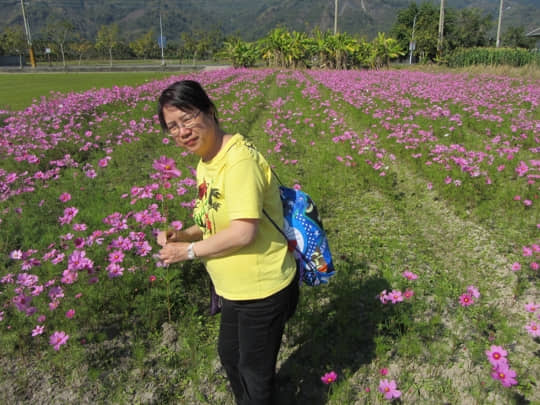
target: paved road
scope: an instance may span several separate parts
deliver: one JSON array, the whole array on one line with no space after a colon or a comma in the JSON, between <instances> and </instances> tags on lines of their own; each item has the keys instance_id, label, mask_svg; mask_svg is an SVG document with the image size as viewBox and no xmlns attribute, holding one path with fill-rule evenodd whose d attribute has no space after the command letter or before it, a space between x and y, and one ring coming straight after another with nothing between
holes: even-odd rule
<instances>
[{"instance_id":1,"label":"paved road","mask_svg":"<svg viewBox=\"0 0 540 405\"><path fill-rule=\"evenodd\" d=\"M0 66L0 72L9 73L36 73L59 72L111 72L134 71L169 71L173 72L182 71L214 70L232 67L228 65L165 65L165 66L154 64L132 64L119 64L115 65L114 62L112 67L108 65L68 65L65 69L60 66L55 66L51 67L44 64L39 65L35 68L28 66L24 66L22 69L18 66Z\"/></svg>"}]
</instances>

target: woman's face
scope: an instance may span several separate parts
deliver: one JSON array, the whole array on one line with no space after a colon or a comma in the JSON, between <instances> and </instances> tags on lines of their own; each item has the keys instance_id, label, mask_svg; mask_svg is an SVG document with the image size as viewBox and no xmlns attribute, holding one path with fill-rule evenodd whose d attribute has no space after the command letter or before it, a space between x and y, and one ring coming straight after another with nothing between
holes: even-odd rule
<instances>
[{"instance_id":1,"label":"woman's face","mask_svg":"<svg viewBox=\"0 0 540 405\"><path fill-rule=\"evenodd\" d=\"M171 136L175 141L176 145L182 147L191 152L201 157L205 161L212 159L219 150L217 132L217 126L213 118L198 110L189 111L187 112L170 105L163 106L163 115L168 129Z\"/></svg>"}]
</instances>

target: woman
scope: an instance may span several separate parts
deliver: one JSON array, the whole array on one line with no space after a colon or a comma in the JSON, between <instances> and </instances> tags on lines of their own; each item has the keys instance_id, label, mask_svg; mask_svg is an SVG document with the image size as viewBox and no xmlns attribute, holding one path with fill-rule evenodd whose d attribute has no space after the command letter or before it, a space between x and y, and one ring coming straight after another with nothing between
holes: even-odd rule
<instances>
[{"instance_id":1,"label":"woman","mask_svg":"<svg viewBox=\"0 0 540 405\"><path fill-rule=\"evenodd\" d=\"M197 167L198 198L194 211L195 225L185 230L162 232L158 235L158 242L162 247L159 257L167 264L198 258L203 261L217 292L223 299L218 346L218 352L238 404L271 404L276 362L285 323L295 310L298 299L298 282L296 278L296 264L284 238L263 214L263 208L276 223L283 223L283 214L278 188L268 164L261 154L239 134L227 134L220 128L216 108L198 82L187 80L174 83L164 91L159 98L158 113L161 126L174 140L176 145L201 157Z\"/></svg>"}]
</instances>

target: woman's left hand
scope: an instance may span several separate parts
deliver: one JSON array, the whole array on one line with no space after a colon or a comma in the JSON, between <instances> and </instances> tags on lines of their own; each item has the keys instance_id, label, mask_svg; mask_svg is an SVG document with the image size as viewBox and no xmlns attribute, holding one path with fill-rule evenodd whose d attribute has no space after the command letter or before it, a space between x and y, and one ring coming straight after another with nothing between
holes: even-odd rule
<instances>
[{"instance_id":1,"label":"woman's left hand","mask_svg":"<svg viewBox=\"0 0 540 405\"><path fill-rule=\"evenodd\" d=\"M166 264L170 264L182 261L188 260L188 249L189 243L176 242L178 243L168 243L159 251L159 255L160 259Z\"/></svg>"}]
</instances>

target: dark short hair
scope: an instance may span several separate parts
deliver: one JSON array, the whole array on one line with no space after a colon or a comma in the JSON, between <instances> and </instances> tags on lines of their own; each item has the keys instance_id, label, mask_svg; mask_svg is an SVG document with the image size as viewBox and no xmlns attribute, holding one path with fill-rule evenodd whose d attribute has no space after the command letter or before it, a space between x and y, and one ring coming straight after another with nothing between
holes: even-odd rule
<instances>
[{"instance_id":1,"label":"dark short hair","mask_svg":"<svg viewBox=\"0 0 540 405\"><path fill-rule=\"evenodd\" d=\"M161 94L158 101L158 115L161 127L164 131L168 128L164 118L163 108L168 105L172 106L187 112L195 110L199 110L205 114L212 115L217 125L218 123L217 110L214 104L210 99L205 91L202 87L199 82L192 80L182 80L174 83L164 90Z\"/></svg>"}]
</instances>

